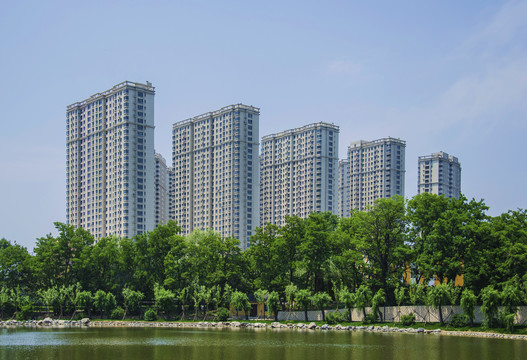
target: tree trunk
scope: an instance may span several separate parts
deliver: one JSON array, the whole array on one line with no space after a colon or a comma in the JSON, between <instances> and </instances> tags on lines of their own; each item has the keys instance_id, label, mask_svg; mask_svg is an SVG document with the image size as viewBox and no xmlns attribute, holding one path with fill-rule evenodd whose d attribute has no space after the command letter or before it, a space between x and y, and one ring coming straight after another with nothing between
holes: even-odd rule
<instances>
[{"instance_id":1,"label":"tree trunk","mask_svg":"<svg viewBox=\"0 0 527 360\"><path fill-rule=\"evenodd\" d=\"M325 321L325 312L323 308L321 309L322 315L322 319L324 323Z\"/></svg>"},{"instance_id":2,"label":"tree trunk","mask_svg":"<svg viewBox=\"0 0 527 360\"><path fill-rule=\"evenodd\" d=\"M442 326L444 323L443 319L442 308L441 304L438 305L439 315L439 319Z\"/></svg>"},{"instance_id":3,"label":"tree trunk","mask_svg":"<svg viewBox=\"0 0 527 360\"><path fill-rule=\"evenodd\" d=\"M349 321L352 322L352 308L350 308L352 307L348 308L349 314Z\"/></svg>"},{"instance_id":4,"label":"tree trunk","mask_svg":"<svg viewBox=\"0 0 527 360\"><path fill-rule=\"evenodd\" d=\"M305 320L307 323L308 319L308 312L306 307L304 311L305 313Z\"/></svg>"}]
</instances>

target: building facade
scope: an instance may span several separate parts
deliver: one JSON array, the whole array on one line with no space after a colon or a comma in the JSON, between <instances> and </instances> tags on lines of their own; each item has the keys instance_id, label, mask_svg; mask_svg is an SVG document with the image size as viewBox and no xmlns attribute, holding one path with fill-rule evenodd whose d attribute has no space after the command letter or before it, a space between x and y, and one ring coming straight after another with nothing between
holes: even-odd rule
<instances>
[{"instance_id":1,"label":"building facade","mask_svg":"<svg viewBox=\"0 0 527 360\"><path fill-rule=\"evenodd\" d=\"M349 204L349 194L350 190L349 177L349 164L348 160L340 160L338 164L338 178L337 201L337 214L341 217L349 217L349 211L350 213Z\"/></svg>"},{"instance_id":2,"label":"building facade","mask_svg":"<svg viewBox=\"0 0 527 360\"><path fill-rule=\"evenodd\" d=\"M296 215L303 218L307 217L313 212L337 212L337 197L338 144L339 130L338 126L321 122L263 137L261 145L262 149L260 161L261 174L260 199L260 221L262 225L269 223L283 226L286 215Z\"/></svg>"},{"instance_id":3,"label":"building facade","mask_svg":"<svg viewBox=\"0 0 527 360\"><path fill-rule=\"evenodd\" d=\"M187 234L196 229L213 229L225 237L233 236L240 240L242 248L246 248L250 236L258 225L259 215L259 161L258 157L259 139L259 109L241 104L229 106L173 124L174 218L182 229L182 234Z\"/></svg>"},{"instance_id":4,"label":"building facade","mask_svg":"<svg viewBox=\"0 0 527 360\"><path fill-rule=\"evenodd\" d=\"M373 205L375 200L381 198L389 198L395 195L399 195L404 196L405 186L405 141L389 137L372 141L366 141L362 140L354 142L348 147L346 190L347 206L343 212L348 216L349 212L354 209L361 211L367 210L369 206Z\"/></svg>"},{"instance_id":5,"label":"building facade","mask_svg":"<svg viewBox=\"0 0 527 360\"><path fill-rule=\"evenodd\" d=\"M154 88L150 83L142 84L125 81L104 92L95 94L85 100L67 106L66 139L66 199L67 203L66 212L67 223L87 230L97 239L113 235L121 237L130 237L152 229L154 225L155 194L154 183Z\"/></svg>"},{"instance_id":6,"label":"building facade","mask_svg":"<svg viewBox=\"0 0 527 360\"><path fill-rule=\"evenodd\" d=\"M418 194L427 192L451 198L459 198L461 191L461 166L457 157L452 156L444 152L440 152L425 156L420 156L418 159Z\"/></svg>"},{"instance_id":7,"label":"building facade","mask_svg":"<svg viewBox=\"0 0 527 360\"><path fill-rule=\"evenodd\" d=\"M166 224L169 219L169 174L169 170L167 166L166 161L160 153L155 153L155 225L162 224Z\"/></svg>"},{"instance_id":8,"label":"building facade","mask_svg":"<svg viewBox=\"0 0 527 360\"><path fill-rule=\"evenodd\" d=\"M172 166L168 168L168 178L169 188L168 199L169 197L168 204L169 211L168 218L170 220L175 220L175 206L174 202L175 196L175 187L174 183L175 175L174 169Z\"/></svg>"}]
</instances>

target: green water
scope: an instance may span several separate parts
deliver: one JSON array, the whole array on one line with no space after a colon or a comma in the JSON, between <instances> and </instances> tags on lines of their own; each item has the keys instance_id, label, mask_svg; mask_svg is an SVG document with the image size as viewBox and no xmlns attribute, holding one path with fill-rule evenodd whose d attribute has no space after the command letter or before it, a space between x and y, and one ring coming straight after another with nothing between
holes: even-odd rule
<instances>
[{"instance_id":1,"label":"green water","mask_svg":"<svg viewBox=\"0 0 527 360\"><path fill-rule=\"evenodd\" d=\"M291 331L264 329L191 329L169 328L87 328L83 329L0 329L0 359L125 359L129 360L142 359L224 359L229 360L246 359L289 359L294 360L333 359L427 359L527 359L527 341L444 336L437 335L323 331Z\"/></svg>"}]
</instances>

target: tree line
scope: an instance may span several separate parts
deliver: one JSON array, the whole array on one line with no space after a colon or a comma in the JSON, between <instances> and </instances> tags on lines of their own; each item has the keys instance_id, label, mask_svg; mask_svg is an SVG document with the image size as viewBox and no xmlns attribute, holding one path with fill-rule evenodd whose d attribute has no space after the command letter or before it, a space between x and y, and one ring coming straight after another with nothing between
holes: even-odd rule
<instances>
[{"instance_id":1,"label":"tree line","mask_svg":"<svg viewBox=\"0 0 527 360\"><path fill-rule=\"evenodd\" d=\"M304 219L294 216L286 217L283 227L269 224L257 229L249 241L250 247L243 252L239 247L239 241L232 237L223 238L211 230L197 230L186 236L180 234L180 227L173 221L130 239L113 237L103 238L96 242L86 230L61 223L54 223L59 236L48 235L38 239L32 254L21 246L0 238L0 315L18 313L36 303L51 308L54 313L73 313L79 308L107 316L118 307L121 312L137 313L145 301L169 314L198 317L212 311L235 304L236 309L247 309L247 294L261 294L271 309L298 308L323 308L334 302L361 308L375 304L394 305L431 303L435 291L439 307L453 291L471 293L480 304L488 294L498 294L495 303L524 304L527 300L527 211L519 209L491 217L484 202L466 198L452 199L426 193L408 200L398 197L377 200L368 211L352 211L348 218L340 218L330 213L314 213ZM453 290L441 289L461 275L463 279L463 287L451 285ZM459 304L461 295L448 297ZM429 286L435 282L441 286Z\"/></svg>"}]
</instances>

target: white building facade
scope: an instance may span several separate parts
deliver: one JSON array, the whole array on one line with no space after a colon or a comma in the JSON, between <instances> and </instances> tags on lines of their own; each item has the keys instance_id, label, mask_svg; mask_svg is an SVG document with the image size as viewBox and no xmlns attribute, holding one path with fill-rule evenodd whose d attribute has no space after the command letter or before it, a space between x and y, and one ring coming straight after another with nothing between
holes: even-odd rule
<instances>
[{"instance_id":1,"label":"white building facade","mask_svg":"<svg viewBox=\"0 0 527 360\"><path fill-rule=\"evenodd\" d=\"M130 237L152 229L154 225L155 196L154 181L154 88L150 83L142 84L125 81L104 92L95 94L85 100L67 106L66 139L66 199L67 203L66 212L67 223L87 230L97 239L113 235L121 237Z\"/></svg>"},{"instance_id":2,"label":"white building facade","mask_svg":"<svg viewBox=\"0 0 527 360\"><path fill-rule=\"evenodd\" d=\"M261 171L260 202L260 221L262 225L269 223L283 227L286 215L295 215L305 218L314 212L323 212L328 211L337 214L337 187L339 127L332 124L321 122L267 136L262 138L260 164Z\"/></svg>"},{"instance_id":3,"label":"white building facade","mask_svg":"<svg viewBox=\"0 0 527 360\"><path fill-rule=\"evenodd\" d=\"M443 195L450 198L459 198L461 191L461 166L457 157L452 156L444 152L440 152L425 156L420 156L418 159L418 194L427 192L439 195Z\"/></svg>"},{"instance_id":4,"label":"white building facade","mask_svg":"<svg viewBox=\"0 0 527 360\"><path fill-rule=\"evenodd\" d=\"M258 225L259 215L259 161L258 157L259 139L259 109L241 104L232 105L173 124L174 218L182 229L182 234L187 234L196 229L213 229L225 237L233 236L240 240L242 248L246 248L250 236Z\"/></svg>"},{"instance_id":5,"label":"white building facade","mask_svg":"<svg viewBox=\"0 0 527 360\"><path fill-rule=\"evenodd\" d=\"M340 160L338 164L338 178L337 201L337 214L341 217L349 217L349 211L350 213L349 204L349 195L350 191L349 174L349 164L348 160Z\"/></svg>"},{"instance_id":6,"label":"white building facade","mask_svg":"<svg viewBox=\"0 0 527 360\"><path fill-rule=\"evenodd\" d=\"M162 224L166 224L169 219L169 174L169 170L167 166L166 161L161 154L155 152L155 225Z\"/></svg>"},{"instance_id":7,"label":"white building facade","mask_svg":"<svg viewBox=\"0 0 527 360\"><path fill-rule=\"evenodd\" d=\"M389 198L395 195L399 195L404 196L405 182L405 141L389 137L372 141L366 141L362 140L354 142L348 147L347 169L347 191L346 195L348 204L343 213L347 216L352 209L363 211L374 204L375 200L381 198Z\"/></svg>"}]
</instances>

